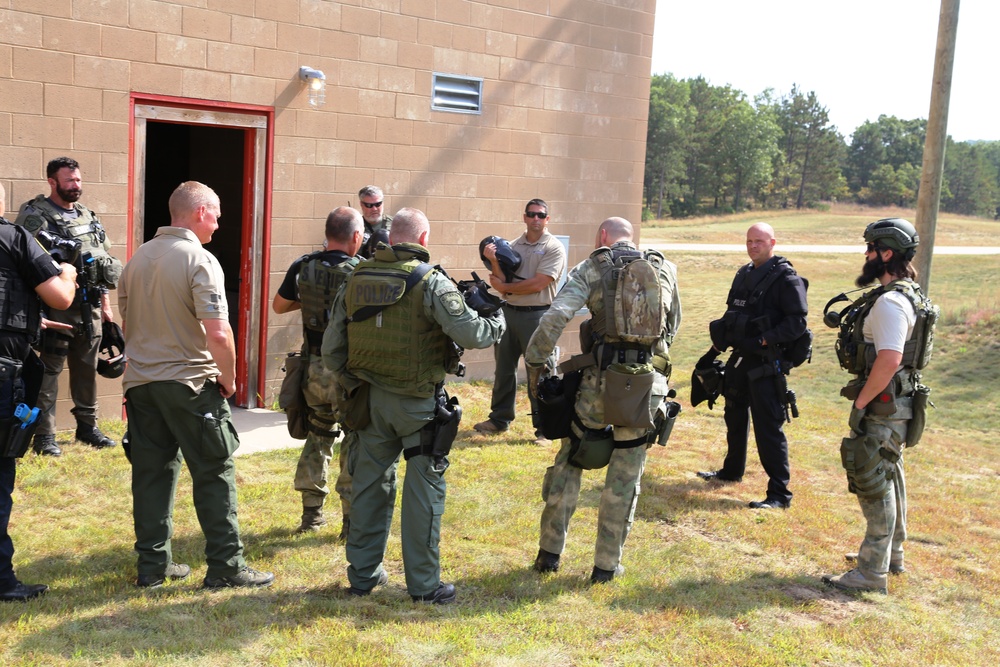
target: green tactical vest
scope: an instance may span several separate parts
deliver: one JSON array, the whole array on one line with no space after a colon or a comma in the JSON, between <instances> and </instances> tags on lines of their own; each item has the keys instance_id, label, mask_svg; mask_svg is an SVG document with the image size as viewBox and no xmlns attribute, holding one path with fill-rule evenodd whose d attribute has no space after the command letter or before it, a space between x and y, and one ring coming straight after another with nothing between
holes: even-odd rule
<instances>
[{"instance_id":1,"label":"green tactical vest","mask_svg":"<svg viewBox=\"0 0 1000 667\"><path fill-rule=\"evenodd\" d=\"M74 207L78 212L78 217L74 219L65 218L62 211L43 195L39 195L34 199L29 201L21 206L15 224L21 225L34 235L42 228L64 238L81 241L80 253L90 253L104 268L98 277L98 286L111 289L116 288L122 267L121 262L109 254L110 245L105 230L96 215L86 207L75 202Z\"/></svg>"},{"instance_id":2,"label":"green tactical vest","mask_svg":"<svg viewBox=\"0 0 1000 667\"><path fill-rule=\"evenodd\" d=\"M358 258L352 257L335 265L321 258L325 251L320 251L304 257L299 270L297 281L305 342L311 355L319 354L323 336L329 321L331 307L338 290L359 262Z\"/></svg>"},{"instance_id":3,"label":"green tactical vest","mask_svg":"<svg viewBox=\"0 0 1000 667\"><path fill-rule=\"evenodd\" d=\"M904 345L901 364L906 370L923 370L932 357L934 329L940 311L921 291L918 284L909 280L898 280L865 293L852 304L842 322L836 346L836 350L841 366L849 372L864 378L868 376L877 355L874 345L865 341L863 331L865 319L879 297L891 290L905 295L913 306L916 318L911 337Z\"/></svg>"},{"instance_id":4,"label":"green tactical vest","mask_svg":"<svg viewBox=\"0 0 1000 667\"><path fill-rule=\"evenodd\" d=\"M429 256L424 249L408 243L389 247L379 247L372 259L361 262L348 279L344 298L348 321L347 330L349 342L347 368L351 373L397 393L420 397L433 397L435 385L444 380L448 355L448 339L439 325L424 315L424 294L428 281L437 271L432 269L409 291L405 290L406 277ZM361 321L352 321L353 317L362 307L385 307L378 314Z\"/></svg>"}]
</instances>

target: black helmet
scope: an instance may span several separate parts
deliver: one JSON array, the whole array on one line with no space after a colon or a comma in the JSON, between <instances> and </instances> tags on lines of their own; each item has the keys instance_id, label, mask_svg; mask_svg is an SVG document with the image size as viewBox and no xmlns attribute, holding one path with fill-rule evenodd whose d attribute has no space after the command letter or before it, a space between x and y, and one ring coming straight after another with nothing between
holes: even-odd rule
<instances>
[{"instance_id":1,"label":"black helmet","mask_svg":"<svg viewBox=\"0 0 1000 667\"><path fill-rule=\"evenodd\" d=\"M492 265L488 259L484 256L484 249L487 245L493 243L496 247L496 256L499 264L505 276L506 282L512 282L521 263L521 257L511 247L508 241L499 237L493 236L488 236L481 241L479 245L479 253L484 265L488 270L492 270Z\"/></svg>"},{"instance_id":2,"label":"black helmet","mask_svg":"<svg viewBox=\"0 0 1000 667\"><path fill-rule=\"evenodd\" d=\"M115 322L105 321L102 325L102 338L99 349L100 354L108 357L99 356L97 363L97 372L103 377L113 379L122 376L125 370L126 358L124 353L125 343L122 330Z\"/></svg>"},{"instance_id":3,"label":"black helmet","mask_svg":"<svg viewBox=\"0 0 1000 667\"><path fill-rule=\"evenodd\" d=\"M914 226L906 220L901 218L884 218L868 225L864 233L864 240L868 243L877 243L898 252L907 260L911 260L919 243L919 236Z\"/></svg>"}]
</instances>

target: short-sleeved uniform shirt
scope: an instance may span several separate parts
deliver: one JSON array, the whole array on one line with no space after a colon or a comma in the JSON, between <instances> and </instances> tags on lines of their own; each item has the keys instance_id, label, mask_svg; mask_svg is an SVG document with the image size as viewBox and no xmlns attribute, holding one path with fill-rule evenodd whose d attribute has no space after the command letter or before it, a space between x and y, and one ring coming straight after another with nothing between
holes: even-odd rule
<instances>
[{"instance_id":1,"label":"short-sleeved uniform shirt","mask_svg":"<svg viewBox=\"0 0 1000 667\"><path fill-rule=\"evenodd\" d=\"M532 243L527 240L525 232L511 244L512 249L520 256L522 261L516 274L526 280L538 274L546 275L553 278L546 288L536 293L519 295L511 294L503 296L511 306L535 306L550 305L556 296L559 280L567 268L566 252L561 242L546 230L536 242Z\"/></svg>"},{"instance_id":2,"label":"short-sleeved uniform shirt","mask_svg":"<svg viewBox=\"0 0 1000 667\"><path fill-rule=\"evenodd\" d=\"M126 265L119 286L119 307L123 317L128 361L123 381L123 389L158 381L175 381L183 383L198 391L206 380L217 377L220 372L209 350L202 320L229 318L224 288L224 275L218 260L203 247L193 232L186 228L159 227L154 238L141 246Z\"/></svg>"}]
</instances>

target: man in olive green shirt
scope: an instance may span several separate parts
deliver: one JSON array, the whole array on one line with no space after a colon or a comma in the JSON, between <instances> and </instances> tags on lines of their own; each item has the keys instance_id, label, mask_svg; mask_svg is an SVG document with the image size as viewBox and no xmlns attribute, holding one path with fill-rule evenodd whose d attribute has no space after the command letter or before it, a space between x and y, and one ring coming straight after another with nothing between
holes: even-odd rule
<instances>
[{"instance_id":1,"label":"man in olive green shirt","mask_svg":"<svg viewBox=\"0 0 1000 667\"><path fill-rule=\"evenodd\" d=\"M506 329L502 313L483 318L466 305L454 284L443 272L429 265L429 223L423 212L405 207L394 216L389 247L380 245L372 259L358 265L336 297L330 322L322 343L323 362L334 372L341 387L357 388L360 383L368 383L370 423L358 431L359 441L351 450L349 464L352 475L352 519L346 547L351 595L364 596L389 579L382 564L394 507L397 467L402 453L407 459L401 514L402 552L407 590L414 601L444 604L455 600L455 585L440 582L439 538L446 493L444 474L448 465L447 456L435 457L425 449L425 434L434 438L436 398L442 388L449 360L449 339L465 348L482 349L494 344Z\"/></svg>"}]
</instances>

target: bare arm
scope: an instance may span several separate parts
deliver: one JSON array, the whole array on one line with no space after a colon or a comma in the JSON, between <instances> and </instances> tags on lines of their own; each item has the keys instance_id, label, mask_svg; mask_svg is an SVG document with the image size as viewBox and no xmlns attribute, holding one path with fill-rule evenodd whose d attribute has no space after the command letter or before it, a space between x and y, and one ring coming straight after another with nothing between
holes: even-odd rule
<instances>
[{"instance_id":1,"label":"bare arm","mask_svg":"<svg viewBox=\"0 0 1000 667\"><path fill-rule=\"evenodd\" d=\"M63 263L59 265L63 271L58 275L52 277L35 287L35 291L48 306L60 310L68 309L72 304L76 291L76 281L77 273L75 267L69 264Z\"/></svg>"},{"instance_id":2,"label":"bare arm","mask_svg":"<svg viewBox=\"0 0 1000 667\"><path fill-rule=\"evenodd\" d=\"M858 397L855 401L855 407L863 409L878 395L885 389L896 372L902 360L902 352L888 349L884 349L878 352L871 371Z\"/></svg>"},{"instance_id":3,"label":"bare arm","mask_svg":"<svg viewBox=\"0 0 1000 667\"><path fill-rule=\"evenodd\" d=\"M521 295L538 293L546 288L549 284L553 282L553 277L539 273L531 278L521 281L510 283L505 282L491 274L490 279L490 283L493 288L502 295L507 294Z\"/></svg>"},{"instance_id":4,"label":"bare arm","mask_svg":"<svg viewBox=\"0 0 1000 667\"><path fill-rule=\"evenodd\" d=\"M272 303L272 308L275 313L279 314L283 314L301 309L301 302L290 300L283 297L279 294L276 294Z\"/></svg>"},{"instance_id":5,"label":"bare arm","mask_svg":"<svg viewBox=\"0 0 1000 667\"><path fill-rule=\"evenodd\" d=\"M108 293L101 293L101 305L102 321L109 322L113 321L113 314Z\"/></svg>"},{"instance_id":6,"label":"bare arm","mask_svg":"<svg viewBox=\"0 0 1000 667\"><path fill-rule=\"evenodd\" d=\"M204 319L202 323L206 332L208 349L220 371L220 375L217 379L222 396L227 398L235 393L236 349L232 330L228 321L224 319Z\"/></svg>"}]
</instances>

